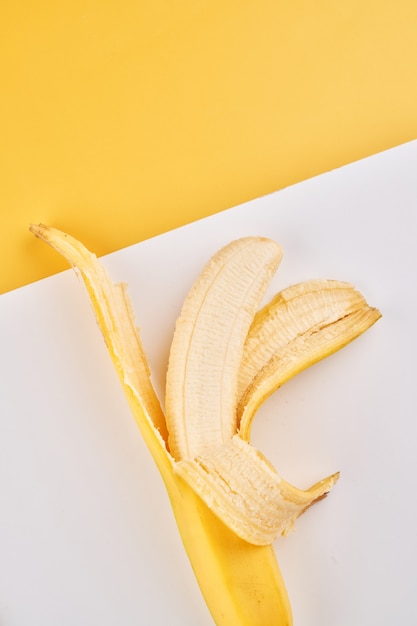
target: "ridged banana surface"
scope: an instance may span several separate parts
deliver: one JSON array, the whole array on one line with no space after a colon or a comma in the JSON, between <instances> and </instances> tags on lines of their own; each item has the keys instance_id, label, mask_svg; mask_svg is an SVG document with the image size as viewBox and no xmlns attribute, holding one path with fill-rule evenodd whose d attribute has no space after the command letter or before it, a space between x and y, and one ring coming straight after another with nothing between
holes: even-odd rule
<instances>
[{"instance_id":1,"label":"ridged banana surface","mask_svg":"<svg viewBox=\"0 0 417 626\"><path fill-rule=\"evenodd\" d=\"M166 387L166 412L171 453L176 459L193 458L229 441L236 431L236 410L238 375L245 339L257 310L282 257L281 247L273 241L261 238L249 237L234 241L215 254L204 269L185 300L180 317L177 321L169 358Z\"/></svg>"},{"instance_id":2,"label":"ridged banana surface","mask_svg":"<svg viewBox=\"0 0 417 626\"><path fill-rule=\"evenodd\" d=\"M329 491L338 478L337 472L305 490L298 489L285 481L266 458L250 442L250 429L256 411L267 397L298 372L344 346L368 329L380 316L351 285L339 281L319 280L309 281L284 289L268 304L259 308L282 256L282 248L272 240L261 237L247 237L231 242L212 257L189 292L176 325L168 362L164 413L151 382L149 365L134 321L133 312L124 285L114 285L95 256L79 242L65 233L44 225L32 226L31 231L61 253L80 274L85 284L108 349L137 423L164 481L183 542L202 592L217 626L288 626L292 624L291 608L272 544L276 537L288 533L298 516Z\"/></svg>"}]
</instances>

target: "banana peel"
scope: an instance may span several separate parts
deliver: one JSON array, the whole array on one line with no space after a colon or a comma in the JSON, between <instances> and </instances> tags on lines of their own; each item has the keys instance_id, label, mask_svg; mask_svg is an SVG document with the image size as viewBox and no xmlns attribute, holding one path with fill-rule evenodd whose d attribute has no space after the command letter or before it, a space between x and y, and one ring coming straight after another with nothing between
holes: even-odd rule
<instances>
[{"instance_id":1,"label":"banana peel","mask_svg":"<svg viewBox=\"0 0 417 626\"><path fill-rule=\"evenodd\" d=\"M362 296L345 283L312 281L285 290L257 313L259 305L282 256L281 246L265 238L249 237L233 242L217 253L209 262L187 297L175 331L168 365L165 415L152 385L149 366L135 322L125 285L112 283L95 256L73 237L47 226L31 225L31 231L62 254L81 276L86 287L100 328L136 422L165 484L182 540L204 598L217 626L290 626L292 622L291 607L272 544L276 536L288 532L300 514L329 491L338 478L337 473L305 490L300 490L283 480L265 457L250 444L250 427L257 408L276 389L299 371L345 345L376 322L381 313L367 305Z\"/></svg>"},{"instance_id":2,"label":"banana peel","mask_svg":"<svg viewBox=\"0 0 417 626\"><path fill-rule=\"evenodd\" d=\"M237 419L240 437L248 441L254 416L263 402L283 384L308 367L339 350L358 337L377 321L381 315L377 309L368 306L363 296L349 283L332 280L316 280L307 281L284 289L256 314L246 339L239 374L238 388Z\"/></svg>"}]
</instances>

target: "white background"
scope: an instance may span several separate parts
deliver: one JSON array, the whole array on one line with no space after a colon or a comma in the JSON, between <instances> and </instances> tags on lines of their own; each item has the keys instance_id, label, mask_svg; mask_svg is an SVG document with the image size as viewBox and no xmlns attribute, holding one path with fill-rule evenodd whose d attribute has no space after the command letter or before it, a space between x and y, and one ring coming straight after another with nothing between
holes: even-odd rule
<instances>
[{"instance_id":1,"label":"white background","mask_svg":"<svg viewBox=\"0 0 417 626\"><path fill-rule=\"evenodd\" d=\"M341 279L354 283L384 317L363 336L343 350L299 375L265 403L255 421L253 440L286 479L302 488L339 469L342 477L330 495L300 518L292 535L276 540L275 548L292 603L295 626L381 626L416 623L415 566L417 559L416 469L416 351L417 141L404 145L102 258L113 280L127 281L158 391L161 395L170 340L183 298L208 257L229 240L249 234L269 236L283 244L285 255L269 295L292 283L316 277ZM213 623L201 597L178 536L164 488L133 421L84 292L72 270L0 296L0 626L144 626L163 623L172 626L208 626Z\"/></svg>"}]
</instances>

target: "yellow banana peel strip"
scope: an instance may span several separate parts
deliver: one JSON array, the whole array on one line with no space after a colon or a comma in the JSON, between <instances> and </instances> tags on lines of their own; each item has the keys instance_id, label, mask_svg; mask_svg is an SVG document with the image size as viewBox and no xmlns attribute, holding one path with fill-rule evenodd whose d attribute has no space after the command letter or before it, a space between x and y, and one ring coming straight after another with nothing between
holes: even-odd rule
<instances>
[{"instance_id":1,"label":"yellow banana peel strip","mask_svg":"<svg viewBox=\"0 0 417 626\"><path fill-rule=\"evenodd\" d=\"M321 481L306 491L298 489L283 480L260 452L236 434L230 441L208 455L191 460L178 461L175 466L175 472L183 477L209 506L238 536L251 543L259 546L271 544L278 535L285 535L290 531L297 517L316 500L327 494L339 477L337 473Z\"/></svg>"},{"instance_id":2,"label":"yellow banana peel strip","mask_svg":"<svg viewBox=\"0 0 417 626\"><path fill-rule=\"evenodd\" d=\"M333 280L313 279L287 287L278 293L260 310L255 315L245 341L244 350L239 371L239 387L238 394L240 398L253 379L276 353L300 335L311 334L317 331L323 326L327 326L353 311L358 310L366 304L364 297L349 283Z\"/></svg>"},{"instance_id":3,"label":"yellow banana peel strip","mask_svg":"<svg viewBox=\"0 0 417 626\"><path fill-rule=\"evenodd\" d=\"M271 543L277 534L287 532L298 515L330 489L339 475L335 474L303 492L285 482L263 456L237 433L239 418L245 424L248 435L255 408L269 395L271 386L275 388L299 370L318 359L323 351L329 352L358 335L350 332L350 338L306 344L307 356L297 357L295 366L284 365L284 375L275 362L288 345L298 354L299 332L267 358L260 369L255 350L244 350L245 340L257 306L283 254L277 243L261 238L248 238L234 242L220 251L208 264L187 299L174 336L167 376L172 412L167 412L168 430L161 407L152 386L148 364L133 318L132 310L123 285L113 285L94 255L73 238L50 227L40 225L30 227L33 233L54 247L80 272L89 293L97 319L137 423L164 480L182 539L202 592L216 624L225 626L292 625L290 605ZM244 406L252 406L245 419L236 411L239 395L238 365L246 353L246 366L255 367L253 380L241 388L241 399L245 399ZM251 328L261 336L267 326L268 307L259 314ZM208 427L204 423L207 400L216 402L218 397L221 418L216 424L216 411L209 412ZM212 367L210 380L215 381L198 397L205 366ZM198 412L198 433L192 432L192 411ZM199 352L208 354L208 359L199 363ZM205 429L212 438L207 446L204 442ZM312 323L313 315L310 311L306 315L307 325ZM369 320L358 327L362 332L370 325ZM180 397L179 409L175 407L177 393ZM306 285L304 291L318 291ZM221 345L224 340L228 348L225 352ZM168 445L168 431L173 437ZM257 395L258 386L264 391ZM174 457L168 449L172 445ZM214 333L207 332L212 325Z\"/></svg>"},{"instance_id":4,"label":"yellow banana peel strip","mask_svg":"<svg viewBox=\"0 0 417 626\"><path fill-rule=\"evenodd\" d=\"M237 407L237 419L239 426L239 435L248 442L254 416L263 402L282 385L302 370L336 352L361 335L381 317L381 313L376 309L368 306L364 298L351 284L334 281L314 280L287 288L280 293L256 315L246 341L239 377L239 399Z\"/></svg>"}]
</instances>

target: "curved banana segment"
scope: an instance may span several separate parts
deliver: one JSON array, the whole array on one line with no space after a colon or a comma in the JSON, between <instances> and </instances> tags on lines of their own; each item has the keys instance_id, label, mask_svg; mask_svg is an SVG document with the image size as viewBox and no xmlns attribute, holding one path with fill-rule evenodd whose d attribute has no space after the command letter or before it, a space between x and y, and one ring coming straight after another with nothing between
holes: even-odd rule
<instances>
[{"instance_id":1,"label":"curved banana segment","mask_svg":"<svg viewBox=\"0 0 417 626\"><path fill-rule=\"evenodd\" d=\"M176 460L191 458L202 455L229 440L236 431L237 378L244 342L257 309L282 256L282 249L275 241L259 237L246 237L232 242L214 255L203 270L186 299L177 323L170 352L166 384L166 417L168 426L170 451Z\"/></svg>"},{"instance_id":2,"label":"curved banana segment","mask_svg":"<svg viewBox=\"0 0 417 626\"><path fill-rule=\"evenodd\" d=\"M291 378L309 366L337 351L362 334L382 316L377 309L368 306L362 295L351 284L334 281L314 280L290 287L279 294L258 313L250 330L245 345L241 368L239 375L239 390L240 396L237 408L237 415L240 437L249 441L252 422L257 410L270 395Z\"/></svg>"},{"instance_id":3,"label":"curved banana segment","mask_svg":"<svg viewBox=\"0 0 417 626\"><path fill-rule=\"evenodd\" d=\"M314 332L322 326L327 325L335 321L366 304L365 300L361 294L349 283L334 280L325 280L317 279L304 282L288 287L280 292L266 305L255 316L246 339L239 373L238 394L241 397L256 375L268 362L276 352L298 336L310 332Z\"/></svg>"},{"instance_id":4,"label":"curved banana segment","mask_svg":"<svg viewBox=\"0 0 417 626\"><path fill-rule=\"evenodd\" d=\"M298 489L282 479L272 466L256 448L236 435L228 442L207 455L175 463L174 472L185 480L215 514L238 536L249 543L260 546L271 544L279 534L287 534L291 529L297 517L316 500L324 496L332 487L339 477L338 472L314 485L306 491Z\"/></svg>"}]
</instances>

